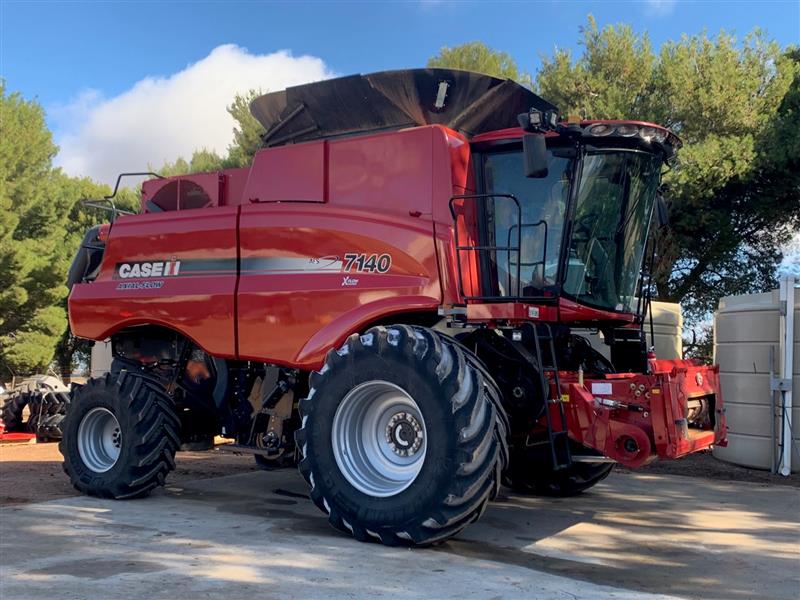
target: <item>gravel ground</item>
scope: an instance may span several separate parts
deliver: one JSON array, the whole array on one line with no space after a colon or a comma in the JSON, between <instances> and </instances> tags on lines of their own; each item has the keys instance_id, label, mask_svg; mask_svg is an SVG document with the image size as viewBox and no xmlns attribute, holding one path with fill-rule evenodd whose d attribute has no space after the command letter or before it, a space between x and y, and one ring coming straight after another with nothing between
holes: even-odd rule
<instances>
[{"instance_id":1,"label":"gravel ground","mask_svg":"<svg viewBox=\"0 0 800 600\"><path fill-rule=\"evenodd\" d=\"M545 598L555 600L668 600L701 598L705 600L798 600L800 552L800 492L793 487L648 473L615 473L589 491L572 499L525 497L504 489L480 520L453 539L433 549L390 548L357 542L333 530L322 513L307 498L308 487L295 469L267 473L258 471L168 484L143 501L116 502L82 496L0 507L0 599L12 600L113 598L123 600L194 598L267 598L326 600L330 598L436 600Z\"/></svg>"},{"instance_id":2,"label":"gravel ground","mask_svg":"<svg viewBox=\"0 0 800 600\"><path fill-rule=\"evenodd\" d=\"M678 460L668 461L657 461L645 467L635 470L640 473L678 475L711 479L721 481L740 481L763 484L784 485L794 487L800 487L800 474L796 473L787 477L765 471L744 467L715 459L710 451L701 451ZM631 472L631 470L616 466L620 472Z\"/></svg>"},{"instance_id":3,"label":"gravel ground","mask_svg":"<svg viewBox=\"0 0 800 600\"><path fill-rule=\"evenodd\" d=\"M0 505L21 504L74 496L79 495L71 485L62 469L62 457L55 442L43 444L0 444ZM194 480L212 478L257 470L253 458L248 455L238 455L214 450L205 452L179 452L176 456L176 470L169 475L168 484L174 484Z\"/></svg>"},{"instance_id":4,"label":"gravel ground","mask_svg":"<svg viewBox=\"0 0 800 600\"><path fill-rule=\"evenodd\" d=\"M0 444L0 505L19 504L49 500L77 495L62 470L62 457L55 443L41 444ZM660 474L679 475L725 481L742 481L766 485L781 485L800 487L800 475L795 474L788 478L719 461L708 452L701 452L676 461L657 462L636 471L643 474ZM187 481L212 478L257 470L251 456L227 453L216 450L205 452L179 452L176 457L177 469L168 477L168 484L172 485ZM617 466L619 472L631 472L625 468Z\"/></svg>"}]
</instances>

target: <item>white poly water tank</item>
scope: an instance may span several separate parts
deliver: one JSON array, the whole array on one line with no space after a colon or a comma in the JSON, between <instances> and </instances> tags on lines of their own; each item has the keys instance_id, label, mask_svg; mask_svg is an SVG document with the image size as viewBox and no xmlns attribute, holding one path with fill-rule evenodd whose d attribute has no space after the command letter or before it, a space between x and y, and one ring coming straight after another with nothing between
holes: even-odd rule
<instances>
[{"instance_id":1,"label":"white poly water tank","mask_svg":"<svg viewBox=\"0 0 800 600\"><path fill-rule=\"evenodd\" d=\"M683 324L681 308L680 304L654 301L651 304L653 316L653 330L655 343L650 336L649 317L646 317L644 329L647 337L647 347L655 346L656 356L660 359L682 359L682 332ZM610 358L610 347L604 343L602 335L597 331L582 329L574 329L574 333L587 338L595 349L607 358Z\"/></svg>"},{"instance_id":2,"label":"white poly water tank","mask_svg":"<svg viewBox=\"0 0 800 600\"><path fill-rule=\"evenodd\" d=\"M770 371L779 376L779 359L781 355L779 291L727 297L721 299L714 320L714 362L720 366L720 378L728 430L728 447L714 447L714 456L722 460L745 466L766 469L772 468L775 448L774 436L780 439L780 422L773 409L773 395L770 391ZM800 390L800 290L794 290L795 298L793 380L793 390ZM800 405L795 399L792 413L795 445L800 438ZM793 471L797 472L799 464L795 458ZM779 397L775 402L780 405Z\"/></svg>"}]
</instances>

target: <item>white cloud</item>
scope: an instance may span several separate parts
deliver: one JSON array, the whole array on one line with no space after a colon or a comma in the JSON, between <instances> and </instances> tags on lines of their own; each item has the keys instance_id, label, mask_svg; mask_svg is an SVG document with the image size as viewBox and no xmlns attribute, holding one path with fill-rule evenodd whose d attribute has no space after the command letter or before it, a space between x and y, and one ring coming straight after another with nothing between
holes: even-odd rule
<instances>
[{"instance_id":1,"label":"white cloud","mask_svg":"<svg viewBox=\"0 0 800 600\"><path fill-rule=\"evenodd\" d=\"M50 107L49 113L54 123L60 150L55 162L71 175L86 175L110 184L121 171L146 171L148 164L157 167L180 156L188 159L195 149L206 148L224 154L232 138L233 120L226 110L237 92L260 89L266 92L334 76L322 60L311 56L293 56L287 50L265 55L255 55L235 45L223 45L215 48L207 57L168 77L148 77L138 82L129 90L112 98L104 98L97 90L86 90L68 104Z\"/></svg>"},{"instance_id":2,"label":"white cloud","mask_svg":"<svg viewBox=\"0 0 800 600\"><path fill-rule=\"evenodd\" d=\"M664 16L672 13L678 0L644 0L647 7L647 13L653 16Z\"/></svg>"}]
</instances>

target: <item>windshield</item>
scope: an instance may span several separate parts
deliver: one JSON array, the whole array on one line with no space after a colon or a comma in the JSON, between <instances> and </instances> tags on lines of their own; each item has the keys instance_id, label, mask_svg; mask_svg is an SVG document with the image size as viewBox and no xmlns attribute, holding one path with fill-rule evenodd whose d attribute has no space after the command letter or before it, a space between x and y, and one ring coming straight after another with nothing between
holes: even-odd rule
<instances>
[{"instance_id":1,"label":"windshield","mask_svg":"<svg viewBox=\"0 0 800 600\"><path fill-rule=\"evenodd\" d=\"M613 311L636 312L635 294L647 236L650 217L658 183L661 161L659 157L647 153L618 151L590 151L585 155L574 215L574 220L568 248L567 269L563 290L566 294L585 304Z\"/></svg>"},{"instance_id":2,"label":"windshield","mask_svg":"<svg viewBox=\"0 0 800 600\"><path fill-rule=\"evenodd\" d=\"M526 178L522 170L523 158L521 149L484 155L483 166L484 183L487 194L510 194L517 199L519 207L512 199L504 197L492 197L488 218L488 233L495 246L520 248L520 252L513 250L498 250L491 252L490 260L497 287L492 293L501 296L540 296L544 289L557 283L558 262L566 207L568 203L572 160L549 155L548 176L541 178Z\"/></svg>"}]
</instances>

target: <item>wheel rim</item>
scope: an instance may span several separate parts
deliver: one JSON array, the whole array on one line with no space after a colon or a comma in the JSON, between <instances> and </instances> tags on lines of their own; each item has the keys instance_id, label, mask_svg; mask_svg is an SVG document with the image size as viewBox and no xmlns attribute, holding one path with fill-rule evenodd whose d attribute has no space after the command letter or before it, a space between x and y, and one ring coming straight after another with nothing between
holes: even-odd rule
<instances>
[{"instance_id":1,"label":"wheel rim","mask_svg":"<svg viewBox=\"0 0 800 600\"><path fill-rule=\"evenodd\" d=\"M120 426L118 421L112 412L105 408L98 407L91 410L84 417L79 426L77 438L78 442L78 450L81 458L86 467L95 472L100 473L106 472L114 466L119 458L122 442Z\"/></svg>"},{"instance_id":2,"label":"wheel rim","mask_svg":"<svg viewBox=\"0 0 800 600\"><path fill-rule=\"evenodd\" d=\"M423 466L426 453L426 434L425 423L418 405L408 393L397 385L380 380L363 383L355 387L345 396L337 409L333 422L332 439L334 457L341 472L351 485L363 493L375 497L389 497L404 491L415 481Z\"/></svg>"}]
</instances>

